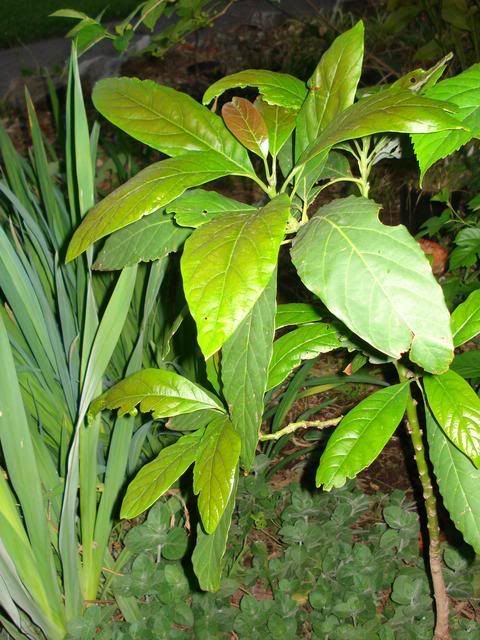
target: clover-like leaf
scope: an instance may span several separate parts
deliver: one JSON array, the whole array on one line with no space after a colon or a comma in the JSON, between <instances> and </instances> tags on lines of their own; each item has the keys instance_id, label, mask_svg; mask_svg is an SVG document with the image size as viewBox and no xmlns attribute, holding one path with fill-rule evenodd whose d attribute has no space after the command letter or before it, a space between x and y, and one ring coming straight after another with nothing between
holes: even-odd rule
<instances>
[{"instance_id":1,"label":"clover-like leaf","mask_svg":"<svg viewBox=\"0 0 480 640\"><path fill-rule=\"evenodd\" d=\"M270 280L276 266L280 244L284 236L290 209L290 199L285 195L280 195L263 208L251 213L236 213L219 217L197 229L186 242L181 264L185 295L192 315L197 325L198 341L206 359L216 352L233 333L251 309Z\"/></svg>"},{"instance_id":2,"label":"clover-like leaf","mask_svg":"<svg viewBox=\"0 0 480 640\"><path fill-rule=\"evenodd\" d=\"M352 331L379 351L395 358L410 350L410 358L429 372L443 373L454 357L449 315L441 288L433 276L429 263L419 246L403 226L390 227L382 224L378 219L379 206L372 201L351 196L321 207L315 216L301 228L293 244L292 259L304 284L323 301L330 311Z\"/></svg>"},{"instance_id":3,"label":"clover-like leaf","mask_svg":"<svg viewBox=\"0 0 480 640\"><path fill-rule=\"evenodd\" d=\"M477 468L480 466L480 399L473 389L460 375L451 370L441 375L435 375L425 376L423 380L429 406L435 418L450 439L465 455L469 457Z\"/></svg>"},{"instance_id":4,"label":"clover-like leaf","mask_svg":"<svg viewBox=\"0 0 480 640\"><path fill-rule=\"evenodd\" d=\"M227 416L219 416L208 425L197 453L194 471L194 491L198 496L198 507L204 529L209 534L213 533L218 525L227 506L234 484L236 470L240 453L241 444L239 435L235 431L232 424Z\"/></svg>"},{"instance_id":5,"label":"clover-like leaf","mask_svg":"<svg viewBox=\"0 0 480 640\"><path fill-rule=\"evenodd\" d=\"M393 434L405 413L408 393L408 383L403 383L385 388L372 394L355 406L343 419L335 429L328 442L327 447L321 458L316 477L317 486L324 485L325 491L343 486L348 478L353 478L375 460Z\"/></svg>"}]
</instances>

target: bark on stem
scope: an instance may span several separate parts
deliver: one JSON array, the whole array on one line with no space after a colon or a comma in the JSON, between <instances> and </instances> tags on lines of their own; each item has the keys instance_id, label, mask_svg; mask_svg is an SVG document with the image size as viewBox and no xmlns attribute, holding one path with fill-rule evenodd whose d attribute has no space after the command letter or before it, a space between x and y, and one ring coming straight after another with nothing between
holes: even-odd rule
<instances>
[{"instance_id":1,"label":"bark on stem","mask_svg":"<svg viewBox=\"0 0 480 640\"><path fill-rule=\"evenodd\" d=\"M427 518L429 567L432 580L433 591L436 613L436 621L434 635L434 640L451 640L449 628L449 602L442 569L442 562L440 542L440 532L438 520L436 499L433 491L432 484L425 455L422 433L418 418L416 403L411 394L411 390L409 386L407 405L407 427L414 447L416 464L422 487ZM401 381L408 381L411 373L404 367L397 363L397 370Z\"/></svg>"}]
</instances>

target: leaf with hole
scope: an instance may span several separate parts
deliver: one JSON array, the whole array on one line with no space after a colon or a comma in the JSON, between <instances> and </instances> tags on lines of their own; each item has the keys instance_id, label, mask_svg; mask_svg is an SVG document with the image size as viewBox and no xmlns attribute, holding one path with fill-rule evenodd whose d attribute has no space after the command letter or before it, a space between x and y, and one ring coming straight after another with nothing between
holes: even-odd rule
<instances>
[{"instance_id":1,"label":"leaf with hole","mask_svg":"<svg viewBox=\"0 0 480 640\"><path fill-rule=\"evenodd\" d=\"M406 410L408 391L408 383L403 383L385 388L372 394L355 406L343 419L335 429L328 442L326 450L322 455L316 477L316 484L319 488L322 484L326 490L342 487L349 478L354 478L361 471L371 464L381 452L399 424Z\"/></svg>"},{"instance_id":2,"label":"leaf with hole","mask_svg":"<svg viewBox=\"0 0 480 640\"><path fill-rule=\"evenodd\" d=\"M453 358L453 347L450 326L450 319L441 288L434 278L429 263L419 246L403 226L390 227L382 224L378 219L379 206L371 200L350 196L321 207L313 218L301 228L293 244L292 257L295 266L304 284L321 299L328 309L352 331L379 351L395 358L410 350L410 359L431 373L443 373Z\"/></svg>"},{"instance_id":3,"label":"leaf with hole","mask_svg":"<svg viewBox=\"0 0 480 640\"><path fill-rule=\"evenodd\" d=\"M166 256L170 253L178 251L190 234L190 230L178 226L171 216L162 211L158 211L114 233L107 239L94 264L93 269L106 271L119 269L141 262L147 262L160 259Z\"/></svg>"},{"instance_id":4,"label":"leaf with hole","mask_svg":"<svg viewBox=\"0 0 480 640\"><path fill-rule=\"evenodd\" d=\"M180 226L197 228L218 216L227 213L242 212L244 213L256 211L256 207L234 200L214 191L209 191L201 189L193 189L186 192L176 199L166 207L166 212L175 214L175 220Z\"/></svg>"}]
</instances>

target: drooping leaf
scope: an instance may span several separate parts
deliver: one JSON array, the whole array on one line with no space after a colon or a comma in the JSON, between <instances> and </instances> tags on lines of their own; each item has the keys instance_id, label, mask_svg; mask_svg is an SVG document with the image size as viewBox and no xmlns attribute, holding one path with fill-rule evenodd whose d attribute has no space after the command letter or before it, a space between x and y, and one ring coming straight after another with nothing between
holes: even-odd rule
<instances>
[{"instance_id":1,"label":"drooping leaf","mask_svg":"<svg viewBox=\"0 0 480 640\"><path fill-rule=\"evenodd\" d=\"M152 461L143 466L128 486L121 508L121 518L135 518L146 510L157 501L188 468L195 460L205 429L199 429L187 435L183 436L173 444L162 449L159 455Z\"/></svg>"},{"instance_id":2,"label":"drooping leaf","mask_svg":"<svg viewBox=\"0 0 480 640\"><path fill-rule=\"evenodd\" d=\"M343 346L335 328L328 324L316 322L316 323L302 326L282 336L275 341L273 347L273 353L269 371L267 388L271 389L281 383L303 360L316 358L320 353L325 353Z\"/></svg>"},{"instance_id":3,"label":"drooping leaf","mask_svg":"<svg viewBox=\"0 0 480 640\"><path fill-rule=\"evenodd\" d=\"M229 89L240 87L244 88L248 86L257 88L263 99L269 104L299 110L306 96L307 90L304 82L288 74L280 73L271 71L250 69L241 71L224 77L213 84L208 88L203 97L203 105L209 104L215 98L217 98Z\"/></svg>"},{"instance_id":4,"label":"drooping leaf","mask_svg":"<svg viewBox=\"0 0 480 640\"><path fill-rule=\"evenodd\" d=\"M197 228L219 215L226 213L239 212L252 212L256 210L255 206L245 204L216 192L199 189L193 189L186 192L171 203L166 208L167 213L174 213L177 224L181 226Z\"/></svg>"},{"instance_id":5,"label":"drooping leaf","mask_svg":"<svg viewBox=\"0 0 480 640\"><path fill-rule=\"evenodd\" d=\"M234 485L237 466L241 446L240 437L235 431L232 424L227 416L220 416L212 421L206 430L197 453L194 471L194 491L198 496L198 507L204 529L209 534L214 532L227 506Z\"/></svg>"},{"instance_id":6,"label":"drooping leaf","mask_svg":"<svg viewBox=\"0 0 480 640\"><path fill-rule=\"evenodd\" d=\"M467 299L456 308L452 314L451 319L451 324L454 346L458 347L475 337L480 333L480 288L470 294Z\"/></svg>"},{"instance_id":7,"label":"drooping leaf","mask_svg":"<svg viewBox=\"0 0 480 640\"><path fill-rule=\"evenodd\" d=\"M264 118L268 130L269 150L272 156L276 156L283 147L290 136L295 126L296 118L296 114L295 110L282 107L275 105L270 105L259 97L258 97L254 103L258 110Z\"/></svg>"},{"instance_id":8,"label":"drooping leaf","mask_svg":"<svg viewBox=\"0 0 480 640\"><path fill-rule=\"evenodd\" d=\"M362 69L364 46L364 28L361 20L354 27L338 36L329 48L323 55L308 83L309 91L297 118L296 141L296 157L300 156L304 149L317 138L322 131L343 111L353 104Z\"/></svg>"},{"instance_id":9,"label":"drooping leaf","mask_svg":"<svg viewBox=\"0 0 480 640\"><path fill-rule=\"evenodd\" d=\"M299 164L307 162L323 154L334 145L344 141L384 132L413 133L430 133L438 131L453 129L460 129L464 128L452 115L456 110L455 105L426 98L406 90L386 90L360 100L340 113L323 131L320 136L307 147L298 160Z\"/></svg>"},{"instance_id":10,"label":"drooping leaf","mask_svg":"<svg viewBox=\"0 0 480 640\"><path fill-rule=\"evenodd\" d=\"M150 80L140 80L136 78L108 78L100 81L95 86L92 97L95 107L114 124L135 138L170 156L177 156L189 151L213 151L245 174L253 171L247 152L235 139L226 128L221 118L186 94L158 84Z\"/></svg>"},{"instance_id":11,"label":"drooping leaf","mask_svg":"<svg viewBox=\"0 0 480 640\"><path fill-rule=\"evenodd\" d=\"M197 528L197 540L192 556L192 564L201 589L207 591L217 591L220 587L220 583L222 571L222 561L226 551L228 535L231 524L232 516L234 508L238 482L238 468L235 476L234 485L226 507L215 531L211 534L206 534L199 524Z\"/></svg>"},{"instance_id":12,"label":"drooping leaf","mask_svg":"<svg viewBox=\"0 0 480 640\"><path fill-rule=\"evenodd\" d=\"M403 226L387 227L378 220L379 205L366 199L350 196L320 208L317 213L299 232L293 244L292 258L301 279L348 328L379 351L395 358L410 350L410 358L430 373L443 373L454 357L449 315L440 286L434 278L428 261L418 245Z\"/></svg>"},{"instance_id":13,"label":"drooping leaf","mask_svg":"<svg viewBox=\"0 0 480 640\"><path fill-rule=\"evenodd\" d=\"M480 501L478 489L480 482L480 471L476 469L467 457L453 445L427 409L426 413L427 433L429 448L429 454L443 501L456 527L463 535L465 541L475 549L476 553L480 554Z\"/></svg>"},{"instance_id":14,"label":"drooping leaf","mask_svg":"<svg viewBox=\"0 0 480 640\"><path fill-rule=\"evenodd\" d=\"M300 325L320 321L322 318L318 307L305 303L286 303L278 305L275 320L275 328L277 329L288 326L295 325Z\"/></svg>"},{"instance_id":15,"label":"drooping leaf","mask_svg":"<svg viewBox=\"0 0 480 640\"><path fill-rule=\"evenodd\" d=\"M460 375L451 370L441 375L424 376L423 382L429 406L436 420L456 447L472 460L477 469L480 465L480 399L472 388Z\"/></svg>"},{"instance_id":16,"label":"drooping leaf","mask_svg":"<svg viewBox=\"0 0 480 640\"><path fill-rule=\"evenodd\" d=\"M419 162L422 180L427 170L439 160L444 158L460 148L472 138L480 133L480 64L476 64L458 75L441 81L423 94L432 99L447 101L458 106L458 111L453 116L465 129L445 130L425 135L412 135L412 139L416 156Z\"/></svg>"},{"instance_id":17,"label":"drooping leaf","mask_svg":"<svg viewBox=\"0 0 480 640\"><path fill-rule=\"evenodd\" d=\"M178 158L169 159L152 164L110 194L92 209L89 212L75 232L67 251L67 261L73 260L97 240L134 222L168 204L190 187L197 186L235 172L235 165L229 164L227 160L219 158L218 154L210 152L190 152Z\"/></svg>"},{"instance_id":18,"label":"drooping leaf","mask_svg":"<svg viewBox=\"0 0 480 640\"><path fill-rule=\"evenodd\" d=\"M216 352L232 334L248 313L269 282L275 268L280 244L283 239L290 208L290 200L285 194L277 197L264 207L253 213L238 213L222 216L197 229L186 242L181 264L185 295L192 315L197 325L198 341L206 359Z\"/></svg>"},{"instance_id":19,"label":"drooping leaf","mask_svg":"<svg viewBox=\"0 0 480 640\"><path fill-rule=\"evenodd\" d=\"M460 376L467 379L480 378L480 350L476 350L472 351L468 351L456 355L450 369L455 371Z\"/></svg>"},{"instance_id":20,"label":"drooping leaf","mask_svg":"<svg viewBox=\"0 0 480 640\"><path fill-rule=\"evenodd\" d=\"M227 402L232 423L241 440L241 459L245 468L250 469L255 455L264 407L264 396L267 385L268 370L272 354L272 346L275 328L274 323L276 304L276 271L268 285L245 318L223 347L221 363L221 374L224 396Z\"/></svg>"},{"instance_id":21,"label":"drooping leaf","mask_svg":"<svg viewBox=\"0 0 480 640\"><path fill-rule=\"evenodd\" d=\"M160 369L144 369L129 376L106 391L93 402L90 408L89 417L93 418L97 413L105 409L118 409L120 414L136 414L137 404L141 412L151 412L155 419L193 412L203 409L214 409L220 412L224 411L218 399L201 387L174 372Z\"/></svg>"},{"instance_id":22,"label":"drooping leaf","mask_svg":"<svg viewBox=\"0 0 480 640\"><path fill-rule=\"evenodd\" d=\"M239 97L234 97L231 102L225 103L222 108L222 116L227 127L230 131L241 143L246 148L263 158L267 157L269 149L269 142L267 126L261 114L249 100Z\"/></svg>"},{"instance_id":23,"label":"drooping leaf","mask_svg":"<svg viewBox=\"0 0 480 640\"><path fill-rule=\"evenodd\" d=\"M372 394L355 406L343 419L335 429L328 442L327 447L321 458L316 477L316 484L319 488L323 484L326 491L343 486L348 478L353 478L375 460L393 434L405 413L408 393L408 383L403 383L385 388Z\"/></svg>"},{"instance_id":24,"label":"drooping leaf","mask_svg":"<svg viewBox=\"0 0 480 640\"><path fill-rule=\"evenodd\" d=\"M190 230L177 226L171 216L162 211L158 211L114 233L109 237L94 263L94 269L101 270L115 270L141 262L146 262L160 259L172 252L178 251L190 234Z\"/></svg>"}]
</instances>

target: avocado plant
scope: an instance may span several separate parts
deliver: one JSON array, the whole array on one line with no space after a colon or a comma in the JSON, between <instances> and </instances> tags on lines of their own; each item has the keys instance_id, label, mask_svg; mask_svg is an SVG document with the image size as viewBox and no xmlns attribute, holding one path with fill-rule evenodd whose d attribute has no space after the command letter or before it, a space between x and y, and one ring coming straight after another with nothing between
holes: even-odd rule
<instances>
[{"instance_id":1,"label":"avocado plant","mask_svg":"<svg viewBox=\"0 0 480 640\"><path fill-rule=\"evenodd\" d=\"M92 208L71 238L66 260L72 260L97 241L109 235L97 257L97 268L113 269L178 252L184 294L205 364L204 385L187 377L165 361L160 368L140 371L114 385L90 405L91 417L106 409L118 409L120 413L151 412L154 419L168 419L181 436L141 469L127 488L120 515L130 519L147 510L193 464L193 487L200 516L193 562L202 589L218 589L240 468L250 470L259 440L293 431L297 424L273 434L260 434L266 391L280 385L302 361L336 349L347 349L359 358L397 368L398 381L363 400L341 420L314 423L319 427L337 425L320 460L316 481L327 490L344 485L377 457L405 415L424 496L429 536L429 564L436 607L435 639L448 639L448 599L443 577L436 499L432 486L421 425L425 417L429 454L444 503L467 542L480 552L480 470L480 400L471 386L451 368L455 349L480 332L480 291L475 292L449 316L442 292L419 245L403 226L386 226L379 221L380 205L369 198L369 175L380 159L394 156L399 133L410 134L423 176L429 167L476 136L480 103L480 65L476 65L456 77L440 81L446 59L428 71L416 70L391 85L358 91L365 44L361 21L337 38L324 54L307 84L290 75L262 70L245 70L216 81L205 93L202 106L187 95L152 82L128 78L105 79L96 85L92 98L97 109L116 126L170 157L146 168ZM301 280L323 305L276 304L278 255L282 244L291 245L291 260ZM233 174L254 182L263 193L262 207L244 203L198 186ZM349 182L357 194L335 198L315 210L317 195L336 182ZM247 86L259 91L255 102L236 95L216 113L222 93ZM277 327L297 327L275 340Z\"/></svg>"}]
</instances>

